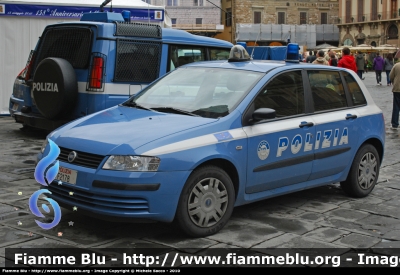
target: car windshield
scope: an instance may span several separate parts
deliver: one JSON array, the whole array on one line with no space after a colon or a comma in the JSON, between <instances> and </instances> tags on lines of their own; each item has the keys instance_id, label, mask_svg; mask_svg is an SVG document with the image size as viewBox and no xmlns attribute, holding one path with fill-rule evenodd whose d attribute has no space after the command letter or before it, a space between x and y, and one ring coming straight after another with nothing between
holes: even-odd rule
<instances>
[{"instance_id":1,"label":"car windshield","mask_svg":"<svg viewBox=\"0 0 400 275\"><path fill-rule=\"evenodd\" d=\"M144 91L126 102L122 105L134 107L136 105L156 111L206 117L209 118L217 118L225 116L231 112L245 96L248 92L260 79L264 74L259 72L240 70L214 68L189 67L185 68L179 68L159 80L149 87Z\"/></svg>"}]
</instances>

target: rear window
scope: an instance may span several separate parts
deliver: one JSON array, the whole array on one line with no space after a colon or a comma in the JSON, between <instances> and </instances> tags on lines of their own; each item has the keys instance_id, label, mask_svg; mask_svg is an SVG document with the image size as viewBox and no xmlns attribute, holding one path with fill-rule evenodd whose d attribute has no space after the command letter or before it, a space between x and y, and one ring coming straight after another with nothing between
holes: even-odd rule
<instances>
[{"instance_id":1,"label":"rear window","mask_svg":"<svg viewBox=\"0 0 400 275\"><path fill-rule=\"evenodd\" d=\"M68 61L76 69L84 69L88 68L90 58L92 39L92 32L90 28L74 28L70 27L64 28L48 28L42 35L37 53L37 57L35 61L34 70L42 60L49 57L53 57L62 58Z\"/></svg>"}]
</instances>

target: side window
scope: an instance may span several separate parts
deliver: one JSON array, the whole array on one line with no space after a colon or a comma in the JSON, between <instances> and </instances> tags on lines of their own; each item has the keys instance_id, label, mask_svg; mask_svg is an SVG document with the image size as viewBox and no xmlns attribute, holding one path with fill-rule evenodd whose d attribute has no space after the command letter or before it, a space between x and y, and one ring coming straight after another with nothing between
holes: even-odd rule
<instances>
[{"instance_id":1,"label":"side window","mask_svg":"<svg viewBox=\"0 0 400 275\"><path fill-rule=\"evenodd\" d=\"M301 71L292 71L281 74L272 79L260 92L255 99L254 104L255 109L264 108L270 108L276 110L276 118L301 114L305 112L304 103L304 92Z\"/></svg>"},{"instance_id":2,"label":"side window","mask_svg":"<svg viewBox=\"0 0 400 275\"><path fill-rule=\"evenodd\" d=\"M350 92L351 98L352 101L354 106L364 105L366 104L366 100L362 92L362 91L357 82L349 73L345 72L343 72L344 77L346 81L348 90Z\"/></svg>"},{"instance_id":3,"label":"side window","mask_svg":"<svg viewBox=\"0 0 400 275\"><path fill-rule=\"evenodd\" d=\"M210 51L210 60L226 60L229 58L230 50L232 49L221 49L211 48Z\"/></svg>"},{"instance_id":4,"label":"side window","mask_svg":"<svg viewBox=\"0 0 400 275\"><path fill-rule=\"evenodd\" d=\"M178 67L189 63L206 60L206 48L193 46L183 45L171 45L169 54L170 60L170 66L168 71L170 71Z\"/></svg>"},{"instance_id":5,"label":"side window","mask_svg":"<svg viewBox=\"0 0 400 275\"><path fill-rule=\"evenodd\" d=\"M347 103L345 94L343 86L341 82L340 74L339 72L323 70L308 70L308 76L311 88L312 96L314 103L314 111L316 112L323 111L340 108L347 107Z\"/></svg>"}]
</instances>

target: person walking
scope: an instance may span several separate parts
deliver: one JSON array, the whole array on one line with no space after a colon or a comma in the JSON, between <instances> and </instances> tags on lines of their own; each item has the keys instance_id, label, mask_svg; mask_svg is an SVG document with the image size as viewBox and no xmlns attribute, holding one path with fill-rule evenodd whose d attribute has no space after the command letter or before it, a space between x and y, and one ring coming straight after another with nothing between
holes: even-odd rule
<instances>
[{"instance_id":1,"label":"person walking","mask_svg":"<svg viewBox=\"0 0 400 275\"><path fill-rule=\"evenodd\" d=\"M373 68L375 71L377 83L377 85L383 85L381 84L382 76L382 72L384 68L385 63L383 58L381 57L379 51L376 55L376 56L373 61Z\"/></svg>"},{"instance_id":2,"label":"person walking","mask_svg":"<svg viewBox=\"0 0 400 275\"><path fill-rule=\"evenodd\" d=\"M312 64L325 65L329 65L329 63L325 58L325 56L324 51L320 50L317 54L317 58L312 62Z\"/></svg>"},{"instance_id":3,"label":"person walking","mask_svg":"<svg viewBox=\"0 0 400 275\"><path fill-rule=\"evenodd\" d=\"M390 53L389 53L384 60L384 69L386 73L387 81L387 86L393 85L392 84L392 83L389 76L390 72L394 65L393 55Z\"/></svg>"},{"instance_id":4,"label":"person walking","mask_svg":"<svg viewBox=\"0 0 400 275\"><path fill-rule=\"evenodd\" d=\"M357 66L355 60L355 58L351 55L350 54L350 50L348 47L344 47L342 50L342 56L338 62L338 67L346 68L352 70L356 73L357 73Z\"/></svg>"},{"instance_id":5,"label":"person walking","mask_svg":"<svg viewBox=\"0 0 400 275\"><path fill-rule=\"evenodd\" d=\"M360 78L360 79L364 80L363 75L365 64L365 59L363 54L359 51L358 50L358 54L356 56L357 72L357 73Z\"/></svg>"},{"instance_id":6,"label":"person walking","mask_svg":"<svg viewBox=\"0 0 400 275\"><path fill-rule=\"evenodd\" d=\"M396 63L393 67L389 74L390 80L393 85L392 91L393 95L393 105L391 123L391 129L396 130L399 128L399 122L400 102L400 63Z\"/></svg>"}]
</instances>

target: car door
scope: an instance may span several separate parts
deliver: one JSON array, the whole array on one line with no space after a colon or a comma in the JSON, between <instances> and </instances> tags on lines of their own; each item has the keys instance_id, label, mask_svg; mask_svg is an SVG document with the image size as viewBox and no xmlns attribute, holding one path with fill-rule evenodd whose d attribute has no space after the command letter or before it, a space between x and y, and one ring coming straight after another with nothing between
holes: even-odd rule
<instances>
[{"instance_id":1,"label":"car door","mask_svg":"<svg viewBox=\"0 0 400 275\"><path fill-rule=\"evenodd\" d=\"M316 135L314 149L315 158L313 165L312 172L309 179L310 180L336 175L341 172L350 165L358 143L358 137L357 133L359 129L357 118L359 114L356 109L351 107L352 104L345 92L345 80L341 76L340 71L328 70L307 70L313 102Z\"/></svg>"},{"instance_id":2,"label":"car door","mask_svg":"<svg viewBox=\"0 0 400 275\"><path fill-rule=\"evenodd\" d=\"M246 193L254 193L286 186L306 181L311 173L313 158L313 138L315 134L314 122L311 114L306 114L306 102L304 96L304 91L302 74L302 70L294 70L279 74L274 77L262 88L249 107L244 117L246 119L251 118L251 113L255 110L262 108L270 108L276 110L276 117L271 119L266 119L244 127L244 130L248 136L248 159L247 174Z\"/></svg>"}]
</instances>

